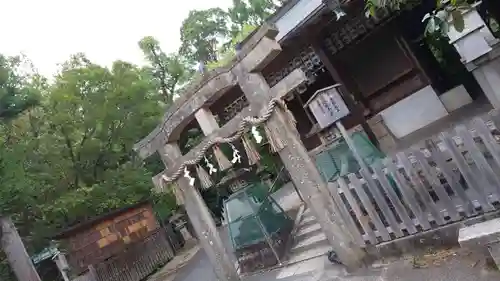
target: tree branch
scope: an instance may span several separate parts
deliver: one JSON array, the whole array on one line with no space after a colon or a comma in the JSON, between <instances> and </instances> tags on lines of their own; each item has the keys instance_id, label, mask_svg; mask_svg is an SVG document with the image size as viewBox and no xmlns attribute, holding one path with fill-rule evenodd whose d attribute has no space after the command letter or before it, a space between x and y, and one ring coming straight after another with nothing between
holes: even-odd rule
<instances>
[{"instance_id":1,"label":"tree branch","mask_svg":"<svg viewBox=\"0 0 500 281\"><path fill-rule=\"evenodd\" d=\"M73 168L75 173L74 183L74 187L78 187L79 177L79 169L78 164L76 160L75 153L74 153L72 141L70 140L69 136L63 126L62 127L61 125L60 130L65 140L65 143L68 150L68 153L73 164Z\"/></svg>"},{"instance_id":2,"label":"tree branch","mask_svg":"<svg viewBox=\"0 0 500 281\"><path fill-rule=\"evenodd\" d=\"M65 143L68 150L68 153L72 162L75 163L76 160L74 152L72 145L72 142L69 137L66 131L63 126L61 126L60 130L65 140Z\"/></svg>"},{"instance_id":3,"label":"tree branch","mask_svg":"<svg viewBox=\"0 0 500 281\"><path fill-rule=\"evenodd\" d=\"M151 50L155 63L158 64L159 69L159 73L160 85L166 104L170 104L173 98L168 92L168 88L166 84L166 79L165 66L163 65L159 56L154 49L155 48L151 48Z\"/></svg>"},{"instance_id":4,"label":"tree branch","mask_svg":"<svg viewBox=\"0 0 500 281\"><path fill-rule=\"evenodd\" d=\"M110 150L113 143L114 138L118 128L119 128L123 125L123 121L121 119L115 127L115 123L113 120L112 122L109 129L108 128L109 133L107 141L105 145L100 149L98 157L97 156L93 170L93 172L94 178L97 179L97 173L99 166L101 166L103 171L105 171L108 167L104 166L102 162L103 159L106 154L106 152Z\"/></svg>"},{"instance_id":5,"label":"tree branch","mask_svg":"<svg viewBox=\"0 0 500 281\"><path fill-rule=\"evenodd\" d=\"M82 149L86 141L93 136L96 130L96 126L95 126L89 131L87 128L85 131L84 136L83 136L81 141L79 145L79 147L76 158L78 162L81 160L81 155Z\"/></svg>"}]
</instances>

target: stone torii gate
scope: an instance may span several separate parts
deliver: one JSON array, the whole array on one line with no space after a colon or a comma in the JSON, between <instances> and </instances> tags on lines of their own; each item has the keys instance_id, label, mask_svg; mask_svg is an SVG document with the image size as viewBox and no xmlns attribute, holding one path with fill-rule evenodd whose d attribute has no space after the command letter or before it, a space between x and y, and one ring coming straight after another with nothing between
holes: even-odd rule
<instances>
[{"instance_id":1,"label":"stone torii gate","mask_svg":"<svg viewBox=\"0 0 500 281\"><path fill-rule=\"evenodd\" d=\"M155 185L160 188L163 175L170 176L186 161L193 159L209 141L219 137L228 137L234 134L243 118L250 116L260 116L267 108L267 104L274 98L281 98L306 81L305 74L299 69L295 70L271 89L260 71L280 53L281 47L274 39L279 32L273 27L265 24L244 43L235 60L230 66L205 75L201 81L196 81L175 103L165 115L161 124L151 133L133 148L144 158L158 151L166 167L164 171L152 179ZM349 268L354 268L360 265L363 258L363 251L354 243L350 234L344 231L346 228L325 183L301 141L295 128L287 121L286 113L281 109L276 109L268 121L269 128L279 128L280 136L287 145L278 152L295 185L303 195L306 203L316 217L330 244L341 260ZM188 183L187 179L180 177L175 183L183 197L185 208L201 243L209 258L219 280L229 281L240 280L239 276L227 253L231 249L226 249L218 233L213 219L197 189ZM240 87L250 104L221 128L207 106L221 97L231 88L236 86ZM182 130L193 118L197 120L205 136L202 142L186 154L182 155L177 141Z\"/></svg>"}]
</instances>

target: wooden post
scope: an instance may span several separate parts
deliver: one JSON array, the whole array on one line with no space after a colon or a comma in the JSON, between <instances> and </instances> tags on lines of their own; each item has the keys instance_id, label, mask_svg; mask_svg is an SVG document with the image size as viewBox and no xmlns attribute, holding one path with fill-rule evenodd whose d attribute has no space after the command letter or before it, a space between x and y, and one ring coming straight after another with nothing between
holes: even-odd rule
<instances>
[{"instance_id":1,"label":"wooden post","mask_svg":"<svg viewBox=\"0 0 500 281\"><path fill-rule=\"evenodd\" d=\"M336 125L345 141L352 152L356 160L360 166L360 168L366 171L369 171L367 166L354 143L349 134L346 130L341 121L336 121Z\"/></svg>"},{"instance_id":2,"label":"wooden post","mask_svg":"<svg viewBox=\"0 0 500 281\"><path fill-rule=\"evenodd\" d=\"M1 231L1 244L12 270L19 281L41 281L41 280L34 266L14 225L10 217L0 217Z\"/></svg>"}]
</instances>

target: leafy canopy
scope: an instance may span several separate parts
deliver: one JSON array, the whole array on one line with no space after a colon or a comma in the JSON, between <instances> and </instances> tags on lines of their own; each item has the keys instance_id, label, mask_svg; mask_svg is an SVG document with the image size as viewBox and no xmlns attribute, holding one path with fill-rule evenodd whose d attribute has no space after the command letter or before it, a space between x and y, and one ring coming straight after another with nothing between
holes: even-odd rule
<instances>
[{"instance_id":1,"label":"leafy canopy","mask_svg":"<svg viewBox=\"0 0 500 281\"><path fill-rule=\"evenodd\" d=\"M178 54L165 54L161 48L159 42L154 38L150 36L146 36L139 42L139 46L150 64L151 65L145 68L146 73L151 76L151 81L160 92L163 98L165 104L170 105L172 102L179 87L191 77L192 73L190 66L183 57Z\"/></svg>"},{"instance_id":2,"label":"leafy canopy","mask_svg":"<svg viewBox=\"0 0 500 281\"><path fill-rule=\"evenodd\" d=\"M238 38L244 39L241 34L247 35L248 27L254 27L260 25L286 1L283 0L233 0L233 6L226 11L219 8L215 8L204 10L193 10L183 22L181 29L181 41L180 54L185 57L192 64L202 62L206 65L209 63L214 63L223 59L227 62L227 52L234 50L234 39Z\"/></svg>"},{"instance_id":3,"label":"leafy canopy","mask_svg":"<svg viewBox=\"0 0 500 281\"><path fill-rule=\"evenodd\" d=\"M35 75L27 76L14 90L29 89L41 98L38 106L30 107L6 122L0 123L0 176L2 183L0 190L0 212L13 215L21 234L26 240L29 250L34 251L46 246L51 236L61 229L107 211L146 199L156 200L157 195L150 193L152 175L134 155L132 151L133 144L151 131L157 124L164 110L160 104L161 96L142 69L129 63L118 61L108 68L92 63L83 54L77 54L65 63L61 71L50 85L38 82ZM7 69L12 73L19 71L16 67ZM163 202L173 203L167 199ZM174 209L174 205L166 209Z\"/></svg>"},{"instance_id":4,"label":"leafy canopy","mask_svg":"<svg viewBox=\"0 0 500 281\"><path fill-rule=\"evenodd\" d=\"M92 62L83 54L76 54L63 64L60 70L50 81L36 72L28 59L22 56L12 57L0 56L0 181L0 213L11 215L30 253L36 252L47 246L52 236L62 229L113 209L121 207L146 199L152 200L159 215L165 218L175 207L175 199L171 193L151 194L151 177L164 168L159 157L147 159L144 163L133 154L132 146L150 132L158 123L166 109L179 94L179 90L191 79L195 62L215 63L223 58L222 63L234 56L234 46L247 35L278 6L269 0L235 0L235 7L227 12L217 8L199 11L192 11L183 23L181 34L182 45L179 52L170 54L163 51L154 37L145 37L138 43L149 65L140 67L124 61L116 61L108 68ZM6 274L4 258L0 252L0 280L11 280ZM215 214L220 211L220 204L211 205ZM194 143L197 135L188 136L188 143Z\"/></svg>"},{"instance_id":5,"label":"leafy canopy","mask_svg":"<svg viewBox=\"0 0 500 281\"><path fill-rule=\"evenodd\" d=\"M181 40L182 44L180 48L180 53L193 62L202 62L217 61L217 49L221 46L228 36L228 18L226 12L219 8L212 8L206 10L196 11L198 10L190 11L188 18L183 21L181 29Z\"/></svg>"},{"instance_id":6,"label":"leafy canopy","mask_svg":"<svg viewBox=\"0 0 500 281\"><path fill-rule=\"evenodd\" d=\"M14 57L6 58L0 54L0 120L9 120L14 118L24 111L38 104L39 102L39 97L37 92L29 87L26 83L29 78L28 74L23 74L22 66L23 62L27 62L21 57Z\"/></svg>"}]
</instances>

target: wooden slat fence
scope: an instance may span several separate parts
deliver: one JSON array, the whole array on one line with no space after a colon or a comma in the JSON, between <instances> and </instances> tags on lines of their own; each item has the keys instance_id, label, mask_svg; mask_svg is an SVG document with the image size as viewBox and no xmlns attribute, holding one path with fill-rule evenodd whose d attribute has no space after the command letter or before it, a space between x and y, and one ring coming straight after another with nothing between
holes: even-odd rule
<instances>
[{"instance_id":1,"label":"wooden slat fence","mask_svg":"<svg viewBox=\"0 0 500 281\"><path fill-rule=\"evenodd\" d=\"M71 280L73 281L96 281L94 277L89 273L91 272L87 272L82 275L76 277Z\"/></svg>"},{"instance_id":2,"label":"wooden slat fence","mask_svg":"<svg viewBox=\"0 0 500 281\"><path fill-rule=\"evenodd\" d=\"M448 132L444 132L435 138L424 141L421 145L408 149L369 167L369 171L362 169L356 173L341 177L329 183L328 187L353 237L359 245L375 244L410 235L499 209L500 205L500 146L498 140L500 136L500 116L495 112L486 118L475 118L467 127L461 124Z\"/></svg>"},{"instance_id":3,"label":"wooden slat fence","mask_svg":"<svg viewBox=\"0 0 500 281\"><path fill-rule=\"evenodd\" d=\"M148 276L161 266L166 263L174 257L174 253L168 241L164 230L160 228L142 241L132 245L121 254L111 258L106 261L99 264L95 265L95 270L97 277L97 281L139 281Z\"/></svg>"}]
</instances>

